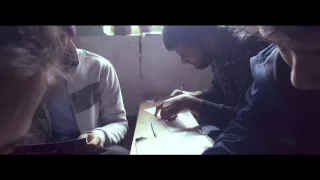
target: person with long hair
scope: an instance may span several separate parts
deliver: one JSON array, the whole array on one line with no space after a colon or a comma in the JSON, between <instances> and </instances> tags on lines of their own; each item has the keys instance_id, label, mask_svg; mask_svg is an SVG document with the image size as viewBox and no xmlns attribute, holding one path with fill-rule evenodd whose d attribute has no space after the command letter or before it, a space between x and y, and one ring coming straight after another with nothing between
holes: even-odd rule
<instances>
[{"instance_id":1,"label":"person with long hair","mask_svg":"<svg viewBox=\"0 0 320 180\"><path fill-rule=\"evenodd\" d=\"M18 142L26 136L32 123L33 116L45 96L50 89L60 83L64 79L68 78L69 74L65 71L65 65L61 60L63 54L67 47L67 34L62 26L1 26L0 29L0 88L1 103L0 110L0 154L9 154Z\"/></svg>"},{"instance_id":2,"label":"person with long hair","mask_svg":"<svg viewBox=\"0 0 320 180\"><path fill-rule=\"evenodd\" d=\"M319 132L320 120L319 122L320 82L320 26L234 26L230 28L240 40L244 40L254 37L259 38L272 44L250 59L252 75L254 80L247 93L247 99L248 105L239 111L237 117L232 120L226 129L217 139L214 146L206 150L203 154L310 154L320 154Z\"/></svg>"}]
</instances>

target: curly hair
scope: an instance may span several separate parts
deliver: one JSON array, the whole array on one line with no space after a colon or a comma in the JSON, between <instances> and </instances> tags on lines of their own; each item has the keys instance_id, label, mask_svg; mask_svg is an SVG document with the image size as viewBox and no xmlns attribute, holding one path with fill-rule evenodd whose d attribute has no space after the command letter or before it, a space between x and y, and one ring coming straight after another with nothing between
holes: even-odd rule
<instances>
[{"instance_id":1,"label":"curly hair","mask_svg":"<svg viewBox=\"0 0 320 180\"><path fill-rule=\"evenodd\" d=\"M307 33L311 33L320 32L320 26L229 26L229 27L235 36L242 40L247 40L248 38L255 37L259 37L265 39L263 40L272 41L280 41L297 40Z\"/></svg>"},{"instance_id":2,"label":"curly hair","mask_svg":"<svg viewBox=\"0 0 320 180\"><path fill-rule=\"evenodd\" d=\"M45 69L48 70L55 75L62 77L67 77L66 73L62 71L64 65L61 61L64 50L66 47L68 39L68 34L62 26L0 26L0 60L1 58L0 67L0 76L4 77L25 78L30 77L36 73Z\"/></svg>"}]
</instances>

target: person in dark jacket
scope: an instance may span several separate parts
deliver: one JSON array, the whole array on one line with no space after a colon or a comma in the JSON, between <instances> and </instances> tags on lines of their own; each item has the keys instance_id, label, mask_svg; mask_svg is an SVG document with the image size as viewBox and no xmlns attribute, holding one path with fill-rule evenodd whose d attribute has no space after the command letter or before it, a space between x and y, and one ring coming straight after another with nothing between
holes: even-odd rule
<instances>
[{"instance_id":1,"label":"person in dark jacket","mask_svg":"<svg viewBox=\"0 0 320 180\"><path fill-rule=\"evenodd\" d=\"M268 43L255 40L248 41L244 43L239 42L237 38L233 36L227 27L215 26L164 26L162 34L165 48L170 51L174 51L180 56L183 63L191 64L198 69L204 69L210 66L212 67L213 76L212 85L206 89L201 91L191 92L185 91L180 89L175 91L171 94L172 98L166 100L157 107L157 112L161 109L161 117L169 120L173 120L176 114L187 108L191 110L197 116L200 123L209 125L213 125L221 129L225 128L231 119L234 118L239 108L245 105L244 96L248 87L252 83L252 79L248 59L269 45Z\"/></svg>"},{"instance_id":2,"label":"person in dark jacket","mask_svg":"<svg viewBox=\"0 0 320 180\"><path fill-rule=\"evenodd\" d=\"M254 82L247 92L248 105L239 112L236 118L232 120L226 129L218 137L213 147L206 150L203 154L207 155L212 154L320 154L320 135L319 131L320 123L319 110L318 106L320 101L320 38L320 26L242 26L233 28L236 34L243 39L251 36L258 35L273 44L250 59L252 73Z\"/></svg>"}]
</instances>

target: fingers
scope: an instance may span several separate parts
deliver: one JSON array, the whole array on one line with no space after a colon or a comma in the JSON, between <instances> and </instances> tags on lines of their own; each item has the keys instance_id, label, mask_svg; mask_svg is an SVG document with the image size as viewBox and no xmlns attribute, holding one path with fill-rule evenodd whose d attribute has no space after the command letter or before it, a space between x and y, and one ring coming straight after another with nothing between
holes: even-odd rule
<instances>
[{"instance_id":1,"label":"fingers","mask_svg":"<svg viewBox=\"0 0 320 180\"><path fill-rule=\"evenodd\" d=\"M91 139L93 140L89 143L87 145L92 148L96 148L100 149L104 147L103 144L102 144L100 139L98 138L93 138L95 139Z\"/></svg>"},{"instance_id":2,"label":"fingers","mask_svg":"<svg viewBox=\"0 0 320 180\"><path fill-rule=\"evenodd\" d=\"M87 145L90 147L95 148L102 148L104 147L102 143L101 138L96 135L93 133L86 133L81 135L80 135L78 139L86 138Z\"/></svg>"},{"instance_id":3,"label":"fingers","mask_svg":"<svg viewBox=\"0 0 320 180\"><path fill-rule=\"evenodd\" d=\"M163 108L163 103L159 104L161 105L156 106L156 110L154 116L157 116L158 112Z\"/></svg>"},{"instance_id":4,"label":"fingers","mask_svg":"<svg viewBox=\"0 0 320 180\"><path fill-rule=\"evenodd\" d=\"M176 96L184 93L180 90L177 89L175 90L171 93L170 97Z\"/></svg>"},{"instance_id":5,"label":"fingers","mask_svg":"<svg viewBox=\"0 0 320 180\"><path fill-rule=\"evenodd\" d=\"M101 144L101 139L92 135L89 135L87 139L88 141L88 145L93 145L97 147L99 147Z\"/></svg>"},{"instance_id":6,"label":"fingers","mask_svg":"<svg viewBox=\"0 0 320 180\"><path fill-rule=\"evenodd\" d=\"M180 111L178 107L176 106L167 106L169 107L165 107L161 110L160 115L163 119L170 121L172 121L176 119L177 115Z\"/></svg>"},{"instance_id":7,"label":"fingers","mask_svg":"<svg viewBox=\"0 0 320 180\"><path fill-rule=\"evenodd\" d=\"M104 146L101 141L99 146L97 147L101 148L105 147Z\"/></svg>"},{"instance_id":8,"label":"fingers","mask_svg":"<svg viewBox=\"0 0 320 180\"><path fill-rule=\"evenodd\" d=\"M81 139L86 138L87 139L88 134L83 134L79 136L78 139Z\"/></svg>"}]
</instances>

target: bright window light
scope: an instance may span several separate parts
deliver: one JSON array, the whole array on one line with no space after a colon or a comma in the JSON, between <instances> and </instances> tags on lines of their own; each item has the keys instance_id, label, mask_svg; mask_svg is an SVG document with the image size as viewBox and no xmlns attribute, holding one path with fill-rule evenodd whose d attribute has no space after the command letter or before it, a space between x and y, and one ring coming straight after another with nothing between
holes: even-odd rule
<instances>
[{"instance_id":1,"label":"bright window light","mask_svg":"<svg viewBox=\"0 0 320 180\"><path fill-rule=\"evenodd\" d=\"M153 25L151 28L152 32L162 32L162 30L163 26L159 26Z\"/></svg>"},{"instance_id":2,"label":"bright window light","mask_svg":"<svg viewBox=\"0 0 320 180\"><path fill-rule=\"evenodd\" d=\"M112 36L110 35L114 35L114 31L112 25L106 25L104 26L103 27L103 32L107 35ZM131 26L132 34L134 35L141 34L140 30L138 25L133 25ZM152 25L151 28L151 32L155 32L160 33L162 32L162 28L163 26L156 25Z\"/></svg>"}]
</instances>

